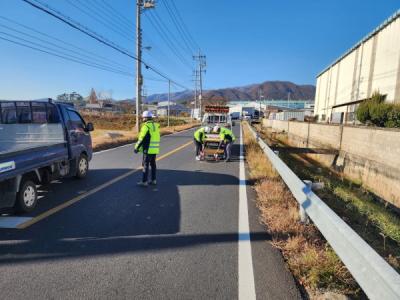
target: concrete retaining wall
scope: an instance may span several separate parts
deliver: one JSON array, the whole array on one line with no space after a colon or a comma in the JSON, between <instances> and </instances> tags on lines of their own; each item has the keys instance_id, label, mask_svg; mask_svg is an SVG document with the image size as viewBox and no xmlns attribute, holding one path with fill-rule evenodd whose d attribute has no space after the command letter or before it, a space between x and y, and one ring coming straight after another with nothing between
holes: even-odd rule
<instances>
[{"instance_id":1,"label":"concrete retaining wall","mask_svg":"<svg viewBox=\"0 0 400 300\"><path fill-rule=\"evenodd\" d=\"M343 172L343 174L349 178L362 183L367 188L396 207L400 208L400 130L344 126L298 122L292 122L272 120L264 120L263 125L271 128L277 131L283 131L288 132L289 142L292 146L314 148L326 148L339 150L340 155L313 154L309 156L327 166L332 167Z\"/></svg>"}]
</instances>

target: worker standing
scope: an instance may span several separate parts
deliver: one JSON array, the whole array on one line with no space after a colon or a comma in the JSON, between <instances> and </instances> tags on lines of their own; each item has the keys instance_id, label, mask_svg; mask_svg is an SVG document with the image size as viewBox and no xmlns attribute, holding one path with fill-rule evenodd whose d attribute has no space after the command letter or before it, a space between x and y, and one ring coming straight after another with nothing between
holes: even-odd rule
<instances>
[{"instance_id":1,"label":"worker standing","mask_svg":"<svg viewBox=\"0 0 400 300\"><path fill-rule=\"evenodd\" d=\"M210 128L206 126L207 127L202 127L195 131L194 134L194 141L196 149L195 151L196 155L196 160L200 160L200 155L203 147L205 135L210 132Z\"/></svg>"},{"instance_id":2,"label":"worker standing","mask_svg":"<svg viewBox=\"0 0 400 300\"><path fill-rule=\"evenodd\" d=\"M149 111L144 111L142 117L143 121L135 148L134 153L143 152L143 162L142 160L143 172L142 181L138 182L137 184L144 187L148 186L148 180L149 170L151 166L151 180L149 183L152 185L156 185L156 157L159 153L160 139L160 124L155 122L154 122L152 113Z\"/></svg>"},{"instance_id":3,"label":"worker standing","mask_svg":"<svg viewBox=\"0 0 400 300\"><path fill-rule=\"evenodd\" d=\"M231 158L231 148L236 138L232 131L224 127L220 127L218 125L214 127L213 131L219 134L221 141L219 147L219 148L224 144L224 148L225 162L229 162Z\"/></svg>"}]
</instances>

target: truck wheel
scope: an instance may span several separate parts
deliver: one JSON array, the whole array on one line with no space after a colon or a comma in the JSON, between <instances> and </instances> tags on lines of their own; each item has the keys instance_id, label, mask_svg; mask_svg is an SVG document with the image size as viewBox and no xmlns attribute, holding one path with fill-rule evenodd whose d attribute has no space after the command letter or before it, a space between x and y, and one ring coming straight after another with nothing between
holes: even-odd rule
<instances>
[{"instance_id":1,"label":"truck wheel","mask_svg":"<svg viewBox=\"0 0 400 300\"><path fill-rule=\"evenodd\" d=\"M37 203L37 190L36 186L34 182L30 180L23 180L21 183L20 189L18 193L17 192L16 206L16 210L21 213L26 213L31 211L36 207Z\"/></svg>"},{"instance_id":2,"label":"truck wheel","mask_svg":"<svg viewBox=\"0 0 400 300\"><path fill-rule=\"evenodd\" d=\"M86 177L89 168L89 164L87 156L83 154L81 154L78 160L77 171L76 175L75 177L79 179Z\"/></svg>"}]
</instances>

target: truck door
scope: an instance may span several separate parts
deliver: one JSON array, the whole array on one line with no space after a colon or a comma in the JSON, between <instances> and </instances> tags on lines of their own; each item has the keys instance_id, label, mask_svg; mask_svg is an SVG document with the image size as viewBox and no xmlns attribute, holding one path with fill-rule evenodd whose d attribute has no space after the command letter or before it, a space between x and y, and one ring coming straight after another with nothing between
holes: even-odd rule
<instances>
[{"instance_id":1,"label":"truck door","mask_svg":"<svg viewBox=\"0 0 400 300\"><path fill-rule=\"evenodd\" d=\"M84 121L80 115L75 111L71 109L67 109L68 119L67 125L70 142L71 152L72 158L78 158L82 152L86 152L89 155L91 155L91 149L89 150L91 143L91 138L89 133L86 129L86 125Z\"/></svg>"}]
</instances>

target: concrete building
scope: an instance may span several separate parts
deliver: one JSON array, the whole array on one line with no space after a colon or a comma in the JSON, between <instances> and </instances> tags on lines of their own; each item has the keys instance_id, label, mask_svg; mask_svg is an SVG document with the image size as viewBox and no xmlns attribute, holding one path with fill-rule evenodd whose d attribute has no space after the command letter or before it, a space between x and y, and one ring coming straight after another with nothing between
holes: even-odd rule
<instances>
[{"instance_id":1,"label":"concrete building","mask_svg":"<svg viewBox=\"0 0 400 300\"><path fill-rule=\"evenodd\" d=\"M354 113L360 102L369 98L376 91L384 95L387 102L396 102L400 103L400 10L395 14L324 70L317 77L317 84L314 114L318 116L318 121L336 123L353 122L355 118Z\"/></svg>"},{"instance_id":2,"label":"concrete building","mask_svg":"<svg viewBox=\"0 0 400 300\"><path fill-rule=\"evenodd\" d=\"M170 116L174 116L177 117L182 115L185 114L189 116L190 116L191 112L191 109L179 104L174 104L176 105L170 105L169 108L170 112ZM157 108L157 115L161 117L164 117L168 115L168 106L160 106L160 104Z\"/></svg>"}]
</instances>

